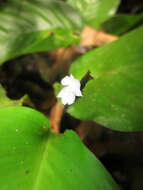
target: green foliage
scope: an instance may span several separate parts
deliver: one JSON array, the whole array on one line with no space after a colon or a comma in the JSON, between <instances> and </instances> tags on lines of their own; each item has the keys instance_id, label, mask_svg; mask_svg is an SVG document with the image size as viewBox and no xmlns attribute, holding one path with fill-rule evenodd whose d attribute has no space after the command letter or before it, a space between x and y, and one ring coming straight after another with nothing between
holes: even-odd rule
<instances>
[{"instance_id":1,"label":"green foliage","mask_svg":"<svg viewBox=\"0 0 143 190\"><path fill-rule=\"evenodd\" d=\"M79 41L79 36L74 34L75 31L79 31L82 26L82 20L80 16L77 11L76 11L66 3L56 0L41 0L25 1L13 0L0 7L0 53L0 62L1 64L5 61L20 55L41 51L49 50L70 45Z\"/></svg>"},{"instance_id":2,"label":"green foliage","mask_svg":"<svg viewBox=\"0 0 143 190\"><path fill-rule=\"evenodd\" d=\"M110 33L116 35L120 35L126 32L132 28L134 27L141 22L143 18L143 14L135 15L131 15L119 14L121 15L116 15L111 18L104 23L103 22L102 28L105 32Z\"/></svg>"},{"instance_id":3,"label":"green foliage","mask_svg":"<svg viewBox=\"0 0 143 190\"><path fill-rule=\"evenodd\" d=\"M0 154L0 189L3 190L15 189L26 190L56 190L60 189L67 190L88 190L86 189L95 190L95 189L102 190L104 189L109 190L118 190L118 188L108 173L101 164L87 148L82 143L76 134L72 131L68 131L64 134L56 135L51 132L49 128L49 121L40 113L29 108L23 107L9 107L0 109L0 125L1 123L0 132L1 135L0 140L0 145L1 149Z\"/></svg>"},{"instance_id":4,"label":"green foliage","mask_svg":"<svg viewBox=\"0 0 143 190\"><path fill-rule=\"evenodd\" d=\"M12 100L8 98L5 91L1 85L0 86L0 108L3 107L9 106L13 106L20 105L18 106L22 105L23 101L25 97L25 96L19 100Z\"/></svg>"},{"instance_id":5,"label":"green foliage","mask_svg":"<svg viewBox=\"0 0 143 190\"><path fill-rule=\"evenodd\" d=\"M67 0L67 2L79 11L83 17L86 22L87 25L94 27L97 29L100 28L101 23L102 23L113 15L116 11L120 2L120 0L108 0L108 3L107 0Z\"/></svg>"},{"instance_id":6,"label":"green foliage","mask_svg":"<svg viewBox=\"0 0 143 190\"><path fill-rule=\"evenodd\" d=\"M143 26L137 29L120 38L120 39L112 43L91 51L74 62L72 66L70 71L73 75L79 79L81 79L89 70L94 79L88 82L83 90L83 97L79 99L76 103L69 108L68 112L72 115L80 119L87 120L92 120L97 122L105 126L116 130L125 131L135 131L143 129L143 119L142 115L143 109L143 64L143 53L142 55L143 47L142 38L143 30Z\"/></svg>"},{"instance_id":7,"label":"green foliage","mask_svg":"<svg viewBox=\"0 0 143 190\"><path fill-rule=\"evenodd\" d=\"M72 131L67 131L63 134L55 134L49 129L50 124L49 120L40 113L30 108L20 106L12 107L7 107L10 105L21 105L23 100L15 101L10 100L6 95L4 89L0 86L0 172L0 190L7 190L11 189L30 190L104 190L119 190L117 186L110 175L98 160L82 143L77 135ZM97 29L103 29L108 32L119 35L129 30L141 21L143 14L137 16L117 15L111 18L117 10L120 0L88 0L67 0L63 1L57 0L10 0L0 8L0 65L6 61L21 55L37 52L55 49L61 47L66 47L72 44L78 43L80 39L80 32L84 23ZM68 112L72 115L83 120L92 120L112 129L123 131L135 131L143 129L143 120L142 116L143 106L143 66L142 62L143 58L143 45L142 41L143 27L141 27L122 37L118 40L112 43L91 51L82 56L77 60L73 64L70 71L75 77L81 80L89 70L93 79L88 81L83 91L83 97L79 98L76 103L68 108ZM55 84L57 92L61 89L61 85Z\"/></svg>"}]
</instances>

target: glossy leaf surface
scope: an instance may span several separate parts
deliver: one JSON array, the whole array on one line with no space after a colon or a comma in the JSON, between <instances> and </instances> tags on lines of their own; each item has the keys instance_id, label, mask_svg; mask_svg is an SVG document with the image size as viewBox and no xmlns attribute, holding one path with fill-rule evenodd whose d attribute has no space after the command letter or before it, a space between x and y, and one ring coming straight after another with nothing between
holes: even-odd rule
<instances>
[{"instance_id":1,"label":"glossy leaf surface","mask_svg":"<svg viewBox=\"0 0 143 190\"><path fill-rule=\"evenodd\" d=\"M117 130L124 131L143 130L143 119L142 115L143 111L143 58L143 43L142 41L143 27L140 27L114 42L92 51L83 56L73 63L70 71L76 78L81 79L89 70L94 79L88 82L83 90L83 97L78 100L74 105L69 108L68 112L72 115L80 119L87 120L92 120L97 122L105 126Z\"/></svg>"},{"instance_id":2,"label":"glossy leaf surface","mask_svg":"<svg viewBox=\"0 0 143 190\"><path fill-rule=\"evenodd\" d=\"M102 23L109 18L115 13L118 6L120 2L119 0L108 0L108 3L107 0L67 0L67 2L79 11L83 17L86 22L87 25L94 27L97 29L100 28L101 23Z\"/></svg>"},{"instance_id":3,"label":"glossy leaf surface","mask_svg":"<svg viewBox=\"0 0 143 190\"><path fill-rule=\"evenodd\" d=\"M20 55L36 52L49 50L57 48L62 46L63 47L75 43L79 40L79 36L74 34L75 31L79 31L82 26L82 20L79 14L72 7L65 3L57 0L35 0L27 1L23 0L21 1L17 0L13 0L0 7L0 62L1 64L5 61Z\"/></svg>"},{"instance_id":4,"label":"glossy leaf surface","mask_svg":"<svg viewBox=\"0 0 143 190\"><path fill-rule=\"evenodd\" d=\"M102 190L104 189L109 190L118 190L118 188L111 177L99 161L95 157L82 143L77 135L73 132L69 131L64 134L58 135L53 134L48 127L50 122L40 113L27 107L8 107L0 109L0 157L0 186L1 190L17 189L24 190L49 190L53 189L58 190L58 189L67 190L88 190L86 189L95 190L95 189Z\"/></svg>"}]
</instances>

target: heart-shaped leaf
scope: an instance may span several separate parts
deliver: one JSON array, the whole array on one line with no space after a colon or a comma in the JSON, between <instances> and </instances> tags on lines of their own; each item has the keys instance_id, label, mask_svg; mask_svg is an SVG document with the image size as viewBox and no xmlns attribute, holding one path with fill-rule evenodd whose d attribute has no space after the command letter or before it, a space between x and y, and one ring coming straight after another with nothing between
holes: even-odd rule
<instances>
[{"instance_id":1,"label":"heart-shaped leaf","mask_svg":"<svg viewBox=\"0 0 143 190\"><path fill-rule=\"evenodd\" d=\"M143 110L143 47L142 34L143 36L143 26L137 29L120 38L120 39L112 43L99 48L92 51L83 56L73 63L71 69L71 73L80 80L89 70L94 79L88 82L83 90L83 97L78 100L74 105L69 108L68 112L74 116L81 119L88 120L92 120L97 122L107 127L117 130L125 131L142 130L143 128L143 118L142 116Z\"/></svg>"},{"instance_id":2,"label":"heart-shaped leaf","mask_svg":"<svg viewBox=\"0 0 143 190\"><path fill-rule=\"evenodd\" d=\"M79 42L79 36L74 34L75 31L79 31L82 26L82 20L80 16L77 11L70 6L64 2L57 0L35 0L27 1L23 0L21 1L17 0L13 0L0 7L0 62L1 64L5 61L20 55L41 51L49 50L69 45L77 42L77 39Z\"/></svg>"},{"instance_id":3,"label":"heart-shaped leaf","mask_svg":"<svg viewBox=\"0 0 143 190\"><path fill-rule=\"evenodd\" d=\"M29 108L23 107L9 107L0 109L0 190L7 190L11 189L16 190L18 189L23 190L61 190L88 190L86 189L95 190L95 189L102 190L104 189L109 190L118 190L118 188L111 177L99 161L95 157L82 143L77 135L73 132L69 131L64 134L58 135L52 133L48 127L50 122L40 113Z\"/></svg>"}]
</instances>

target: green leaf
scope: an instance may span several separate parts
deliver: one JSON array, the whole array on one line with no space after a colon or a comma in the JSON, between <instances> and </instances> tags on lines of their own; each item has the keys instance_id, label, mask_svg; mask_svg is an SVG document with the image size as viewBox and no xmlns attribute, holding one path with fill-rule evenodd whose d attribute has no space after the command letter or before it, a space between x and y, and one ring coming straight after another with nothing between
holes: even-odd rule
<instances>
[{"instance_id":1,"label":"green leaf","mask_svg":"<svg viewBox=\"0 0 143 190\"><path fill-rule=\"evenodd\" d=\"M77 11L64 2L56 0L37 0L25 1L13 0L0 7L0 53L0 62L1 64L5 61L20 55L41 51L49 50L69 45L75 43L79 40L79 36L73 33L81 30L82 24L82 20L80 16Z\"/></svg>"},{"instance_id":2,"label":"green leaf","mask_svg":"<svg viewBox=\"0 0 143 190\"><path fill-rule=\"evenodd\" d=\"M118 40L112 43L99 48L92 51L83 56L73 63L70 71L76 78L81 79L89 70L94 79L88 82L83 90L83 97L78 100L74 105L69 108L68 112L72 115L78 118L85 120L92 120L97 122L105 126L117 130L124 131L143 130L143 119L142 115L143 111L143 58L143 40L142 42L143 27L141 27L129 33Z\"/></svg>"},{"instance_id":3,"label":"green leaf","mask_svg":"<svg viewBox=\"0 0 143 190\"><path fill-rule=\"evenodd\" d=\"M102 25L102 30L103 30L108 33L110 33L116 35L120 35L126 32L141 22L143 18L143 14L135 15L131 15L119 14L121 15L116 15L111 18L104 23Z\"/></svg>"},{"instance_id":4,"label":"green leaf","mask_svg":"<svg viewBox=\"0 0 143 190\"><path fill-rule=\"evenodd\" d=\"M1 133L0 145L1 149L0 154L0 186L1 190L17 189L24 190L68 190L88 190L86 189L95 190L95 189L102 190L104 189L109 190L118 190L118 188L111 177L99 161L95 157L82 143L77 135L73 132L69 131L64 134L58 135L54 134L47 128L49 124L48 120L40 113L29 108L21 107L9 107L0 109L0 135Z\"/></svg>"},{"instance_id":5,"label":"green leaf","mask_svg":"<svg viewBox=\"0 0 143 190\"><path fill-rule=\"evenodd\" d=\"M3 107L9 106L13 106L20 105L18 106L22 105L23 101L25 97L25 96L19 100L13 100L9 99L6 95L6 93L2 86L0 84L0 108Z\"/></svg>"},{"instance_id":6,"label":"green leaf","mask_svg":"<svg viewBox=\"0 0 143 190\"><path fill-rule=\"evenodd\" d=\"M116 11L120 2L120 0L108 0L108 3L107 0L67 0L67 2L79 11L85 20L87 25L91 26L97 29L100 28L101 23L102 23L106 20L110 18Z\"/></svg>"}]
</instances>

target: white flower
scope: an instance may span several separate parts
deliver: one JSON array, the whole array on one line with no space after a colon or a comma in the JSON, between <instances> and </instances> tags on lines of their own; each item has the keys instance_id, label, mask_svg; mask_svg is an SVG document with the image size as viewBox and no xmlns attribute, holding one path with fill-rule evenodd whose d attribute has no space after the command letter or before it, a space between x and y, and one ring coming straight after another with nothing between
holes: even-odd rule
<instances>
[{"instance_id":1,"label":"white flower","mask_svg":"<svg viewBox=\"0 0 143 190\"><path fill-rule=\"evenodd\" d=\"M67 76L62 79L61 82L62 85L65 86L59 93L57 97L61 98L61 100L64 105L68 104L69 105L73 104L75 101L75 97L78 96L82 96L82 94L80 90L80 81L74 78L72 74L69 76Z\"/></svg>"}]
</instances>

